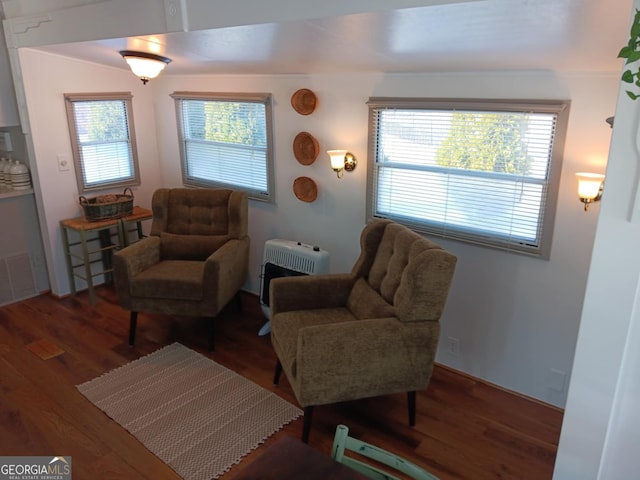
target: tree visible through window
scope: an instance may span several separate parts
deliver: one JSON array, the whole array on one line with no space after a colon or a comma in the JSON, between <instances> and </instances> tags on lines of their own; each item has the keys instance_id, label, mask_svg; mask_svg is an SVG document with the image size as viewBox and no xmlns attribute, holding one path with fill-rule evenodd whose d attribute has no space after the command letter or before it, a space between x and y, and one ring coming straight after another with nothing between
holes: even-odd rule
<instances>
[{"instance_id":1,"label":"tree visible through window","mask_svg":"<svg viewBox=\"0 0 640 480\"><path fill-rule=\"evenodd\" d=\"M368 217L390 218L425 233L545 257L549 254L558 185L564 134L568 113L568 102L531 102L398 99L370 99L369 146L370 156L367 207Z\"/></svg>"},{"instance_id":2,"label":"tree visible through window","mask_svg":"<svg viewBox=\"0 0 640 480\"><path fill-rule=\"evenodd\" d=\"M451 128L447 137L442 143L436 154L436 160L438 165L463 169L523 175L528 174L532 161L525 142L526 128L521 115L511 114L454 112L451 118ZM477 138L477 142L467 142L473 138Z\"/></svg>"},{"instance_id":3,"label":"tree visible through window","mask_svg":"<svg viewBox=\"0 0 640 480\"><path fill-rule=\"evenodd\" d=\"M78 187L81 193L89 191L115 187L136 185L140 183L132 115L131 98L130 93L110 93L106 94L65 94L66 107Z\"/></svg>"}]
</instances>

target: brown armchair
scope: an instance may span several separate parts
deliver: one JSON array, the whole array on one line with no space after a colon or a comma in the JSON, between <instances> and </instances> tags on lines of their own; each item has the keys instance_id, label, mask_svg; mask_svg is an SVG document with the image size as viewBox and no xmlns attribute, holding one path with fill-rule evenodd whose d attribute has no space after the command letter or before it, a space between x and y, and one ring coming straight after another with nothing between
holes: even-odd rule
<instances>
[{"instance_id":1,"label":"brown armchair","mask_svg":"<svg viewBox=\"0 0 640 480\"><path fill-rule=\"evenodd\" d=\"M153 220L149 236L117 252L113 257L114 281L119 302L124 309L131 311L130 318L129 344L134 345L138 312L201 317L209 318L209 349L213 351L214 337L214 318L236 296L246 279L248 272L249 248L247 195L242 192L224 189L210 189L165 188L155 191L152 200Z\"/></svg>"},{"instance_id":2,"label":"brown armchair","mask_svg":"<svg viewBox=\"0 0 640 480\"><path fill-rule=\"evenodd\" d=\"M378 220L367 225L361 235L361 253L350 273L296 277L274 278L270 284L271 340L278 359L274 379L276 385L283 369L299 403L304 409L303 441L308 442L313 406L404 392L408 392L409 424L414 426L416 391L426 388L431 376L440 333L439 321L445 305L457 261L455 256L408 228L387 220Z\"/></svg>"}]
</instances>

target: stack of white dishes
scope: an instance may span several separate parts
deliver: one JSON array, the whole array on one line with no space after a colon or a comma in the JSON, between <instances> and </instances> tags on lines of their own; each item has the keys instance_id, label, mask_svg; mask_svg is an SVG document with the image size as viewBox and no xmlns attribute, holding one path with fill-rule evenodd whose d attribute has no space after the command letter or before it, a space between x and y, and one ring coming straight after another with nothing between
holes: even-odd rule
<instances>
[{"instance_id":1,"label":"stack of white dishes","mask_svg":"<svg viewBox=\"0 0 640 480\"><path fill-rule=\"evenodd\" d=\"M13 189L18 190L23 190L31 188L31 182L29 170L27 166L20 163L17 159L11 166L9 170L11 185Z\"/></svg>"},{"instance_id":2,"label":"stack of white dishes","mask_svg":"<svg viewBox=\"0 0 640 480\"><path fill-rule=\"evenodd\" d=\"M9 158L8 160L7 158L3 167L3 178L4 182L3 186L6 188L10 189L12 188L10 172L9 171L10 169L13 165L13 161Z\"/></svg>"}]
</instances>

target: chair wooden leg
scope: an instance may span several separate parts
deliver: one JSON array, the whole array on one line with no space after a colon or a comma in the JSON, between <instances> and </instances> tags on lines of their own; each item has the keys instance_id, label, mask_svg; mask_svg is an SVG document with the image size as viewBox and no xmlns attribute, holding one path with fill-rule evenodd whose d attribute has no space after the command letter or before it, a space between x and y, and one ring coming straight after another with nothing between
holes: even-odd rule
<instances>
[{"instance_id":1,"label":"chair wooden leg","mask_svg":"<svg viewBox=\"0 0 640 480\"><path fill-rule=\"evenodd\" d=\"M207 318L208 332L208 348L211 353L215 350L215 318L211 317L212 318Z\"/></svg>"},{"instance_id":2,"label":"chair wooden leg","mask_svg":"<svg viewBox=\"0 0 640 480\"><path fill-rule=\"evenodd\" d=\"M308 443L311 425L313 409L313 406L304 407L303 427L302 436L302 442Z\"/></svg>"},{"instance_id":3,"label":"chair wooden leg","mask_svg":"<svg viewBox=\"0 0 640 480\"><path fill-rule=\"evenodd\" d=\"M237 312L242 312L243 310L242 299L239 291L235 296L235 299Z\"/></svg>"},{"instance_id":4,"label":"chair wooden leg","mask_svg":"<svg viewBox=\"0 0 640 480\"><path fill-rule=\"evenodd\" d=\"M276 365L274 374L273 383L274 385L278 385L279 381L282 371L282 365L280 361L278 360Z\"/></svg>"},{"instance_id":5,"label":"chair wooden leg","mask_svg":"<svg viewBox=\"0 0 640 480\"><path fill-rule=\"evenodd\" d=\"M138 312L134 311L131 311L130 316L129 342L129 346L133 346L135 342L136 329L137 325L137 318Z\"/></svg>"},{"instance_id":6,"label":"chair wooden leg","mask_svg":"<svg viewBox=\"0 0 640 480\"><path fill-rule=\"evenodd\" d=\"M408 403L409 423L410 426L415 426L416 401L416 391L409 391L407 394Z\"/></svg>"}]
</instances>

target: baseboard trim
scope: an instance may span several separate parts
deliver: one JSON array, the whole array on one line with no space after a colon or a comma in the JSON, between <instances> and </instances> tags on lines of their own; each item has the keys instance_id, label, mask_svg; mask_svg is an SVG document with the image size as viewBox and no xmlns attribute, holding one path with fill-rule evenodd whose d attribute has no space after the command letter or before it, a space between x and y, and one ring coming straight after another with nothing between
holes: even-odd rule
<instances>
[{"instance_id":1,"label":"baseboard trim","mask_svg":"<svg viewBox=\"0 0 640 480\"><path fill-rule=\"evenodd\" d=\"M484 384L490 387L520 398L563 413L564 409L555 405L545 402L541 400L504 387L486 380L456 369L435 361L435 365L439 368L460 376L475 382Z\"/></svg>"}]
</instances>

